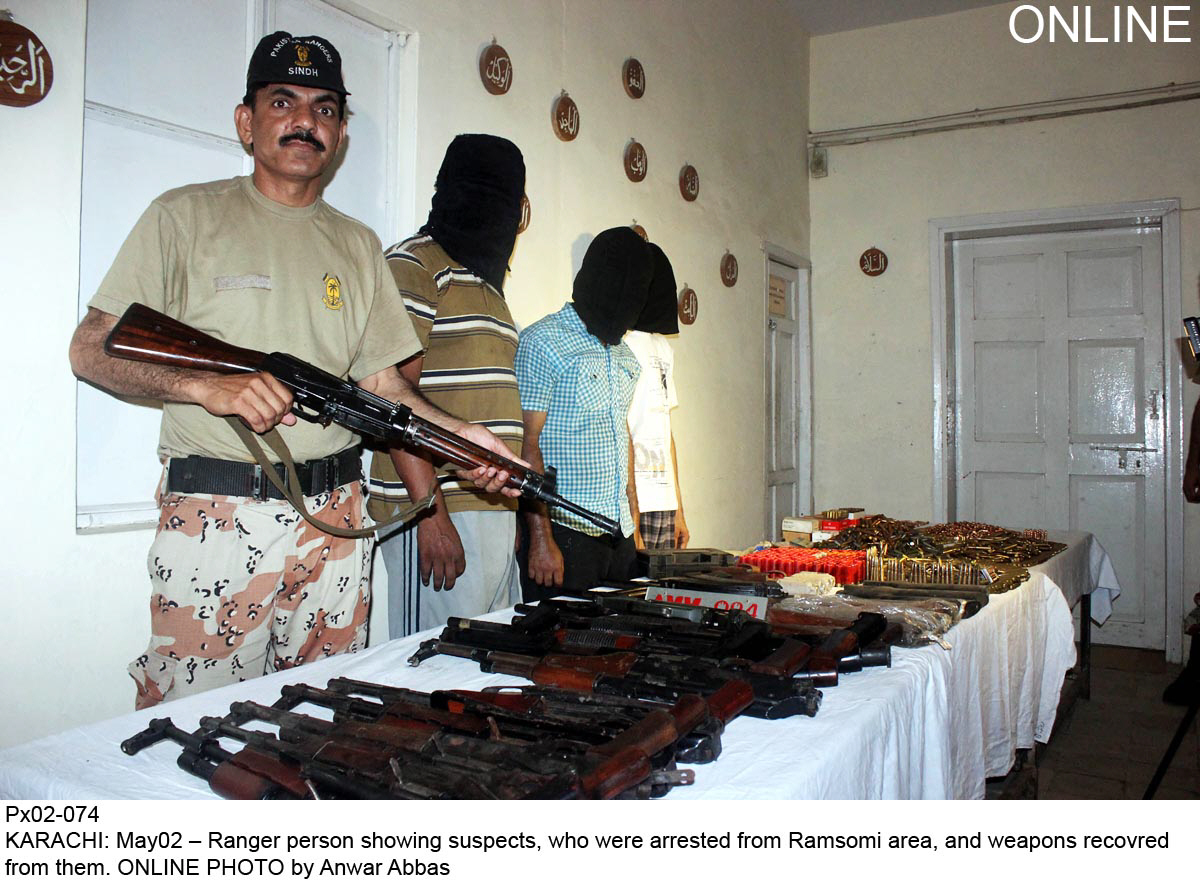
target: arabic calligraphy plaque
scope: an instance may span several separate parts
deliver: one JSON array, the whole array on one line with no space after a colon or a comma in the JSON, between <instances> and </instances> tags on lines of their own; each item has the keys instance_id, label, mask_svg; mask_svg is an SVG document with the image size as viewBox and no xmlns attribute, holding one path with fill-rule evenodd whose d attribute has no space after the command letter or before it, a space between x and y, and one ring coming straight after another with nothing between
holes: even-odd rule
<instances>
[{"instance_id":1,"label":"arabic calligraphy plaque","mask_svg":"<svg viewBox=\"0 0 1200 885\"><path fill-rule=\"evenodd\" d=\"M523 194L520 203L520 219L518 227L518 234L523 233L528 227L531 220L531 204L527 195Z\"/></svg>"},{"instance_id":2,"label":"arabic calligraphy plaque","mask_svg":"<svg viewBox=\"0 0 1200 885\"><path fill-rule=\"evenodd\" d=\"M633 99L639 99L645 94L645 74L643 66L638 59L631 57L624 62L622 73L622 82L627 95Z\"/></svg>"},{"instance_id":3,"label":"arabic calligraphy plaque","mask_svg":"<svg viewBox=\"0 0 1200 885\"><path fill-rule=\"evenodd\" d=\"M640 182L645 179L648 167L648 158L644 147L635 140L631 140L625 149L624 160L624 166L627 177L634 182Z\"/></svg>"},{"instance_id":4,"label":"arabic calligraphy plaque","mask_svg":"<svg viewBox=\"0 0 1200 885\"><path fill-rule=\"evenodd\" d=\"M880 249L873 247L862 253L859 260L860 268L864 274L872 277L881 275L886 271L888 264L888 259L885 253Z\"/></svg>"},{"instance_id":5,"label":"arabic calligraphy plaque","mask_svg":"<svg viewBox=\"0 0 1200 885\"><path fill-rule=\"evenodd\" d=\"M738 274L738 263L736 257L727 250L722 259L720 265L720 274L723 284L727 287L732 287L737 284Z\"/></svg>"},{"instance_id":6,"label":"arabic calligraphy plaque","mask_svg":"<svg viewBox=\"0 0 1200 885\"><path fill-rule=\"evenodd\" d=\"M679 296L678 314L680 321L685 325L690 325L694 323L697 317L698 311L698 299L695 291L685 285Z\"/></svg>"},{"instance_id":7,"label":"arabic calligraphy plaque","mask_svg":"<svg viewBox=\"0 0 1200 885\"><path fill-rule=\"evenodd\" d=\"M42 100L50 90L53 80L53 67L49 52L39 38L30 30L12 21L0 20L0 105L23 107L32 105Z\"/></svg>"},{"instance_id":8,"label":"arabic calligraphy plaque","mask_svg":"<svg viewBox=\"0 0 1200 885\"><path fill-rule=\"evenodd\" d=\"M494 41L481 54L479 62L479 71L482 82L487 92L494 95L502 95L508 92L512 84L513 71L511 59L505 49Z\"/></svg>"},{"instance_id":9,"label":"arabic calligraphy plaque","mask_svg":"<svg viewBox=\"0 0 1200 885\"><path fill-rule=\"evenodd\" d=\"M682 167L679 177L679 186L681 194L684 200L690 202L697 200L699 189L699 179L697 170L691 165L687 164Z\"/></svg>"},{"instance_id":10,"label":"arabic calligraphy plaque","mask_svg":"<svg viewBox=\"0 0 1200 885\"><path fill-rule=\"evenodd\" d=\"M580 117L578 107L564 90L555 102L552 111L552 123L555 135L561 140L566 142L573 141L578 135L580 123Z\"/></svg>"}]
</instances>

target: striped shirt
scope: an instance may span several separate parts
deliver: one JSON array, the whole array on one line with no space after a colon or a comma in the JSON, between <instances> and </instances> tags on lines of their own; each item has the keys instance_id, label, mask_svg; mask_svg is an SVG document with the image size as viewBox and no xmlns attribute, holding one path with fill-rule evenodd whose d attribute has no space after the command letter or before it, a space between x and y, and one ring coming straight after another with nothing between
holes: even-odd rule
<instances>
[{"instance_id":1,"label":"striped shirt","mask_svg":"<svg viewBox=\"0 0 1200 885\"><path fill-rule=\"evenodd\" d=\"M521 333L515 361L522 409L547 413L539 443L545 465L557 468L557 493L586 508L620 521L623 534L632 536L633 526L627 495L629 444L627 416L640 368L636 357L627 345L606 346L589 333L570 302L559 311L536 322ZM575 515L550 507L551 520L588 535L598 535L600 530Z\"/></svg>"},{"instance_id":2,"label":"striped shirt","mask_svg":"<svg viewBox=\"0 0 1200 885\"><path fill-rule=\"evenodd\" d=\"M490 285L452 260L431 237L419 235L385 249L386 261L400 292L425 354L419 388L432 403L450 414L487 427L519 454L523 429L514 365L517 340L515 325L503 297ZM387 519L409 500L408 493L386 451L373 455L369 488L371 495L368 510L375 520ZM438 480L449 511L515 509L514 499L480 493L470 483L462 483L450 469L438 470Z\"/></svg>"}]
</instances>

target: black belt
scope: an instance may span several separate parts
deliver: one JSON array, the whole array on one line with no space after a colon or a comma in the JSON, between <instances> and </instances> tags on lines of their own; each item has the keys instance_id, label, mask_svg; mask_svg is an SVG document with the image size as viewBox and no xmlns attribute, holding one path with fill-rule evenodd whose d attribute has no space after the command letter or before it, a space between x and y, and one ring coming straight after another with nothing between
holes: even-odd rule
<instances>
[{"instance_id":1,"label":"black belt","mask_svg":"<svg viewBox=\"0 0 1200 885\"><path fill-rule=\"evenodd\" d=\"M167 471L167 489L168 493L225 495L260 500L283 499L284 495L268 480L261 466L255 463L239 462L194 455L184 458L169 459ZM326 493L342 485L362 479L360 449L354 447L328 457L296 464L297 479L303 495L310 496ZM287 484L287 473L282 464L275 464L275 468Z\"/></svg>"}]
</instances>

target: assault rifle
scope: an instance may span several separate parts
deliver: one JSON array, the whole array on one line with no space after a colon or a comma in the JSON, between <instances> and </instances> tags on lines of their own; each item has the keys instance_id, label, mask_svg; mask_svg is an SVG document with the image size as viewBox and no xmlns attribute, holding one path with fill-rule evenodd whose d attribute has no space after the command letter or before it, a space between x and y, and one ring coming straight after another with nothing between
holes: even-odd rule
<instances>
[{"instance_id":1,"label":"assault rifle","mask_svg":"<svg viewBox=\"0 0 1200 885\"><path fill-rule=\"evenodd\" d=\"M202 717L201 726L213 734L229 737L298 765L302 774L337 795L353 798L614 798L621 795L648 796L656 785L691 784L692 772L656 769L648 754L669 745L673 733L668 715L660 714L625 740L620 738L581 753L564 752L561 746L529 746L453 733L430 724L396 718L374 722L348 721L336 722L250 702L233 703L228 717ZM249 721L263 721L278 727L278 735L244 728Z\"/></svg>"},{"instance_id":2,"label":"assault rifle","mask_svg":"<svg viewBox=\"0 0 1200 885\"><path fill-rule=\"evenodd\" d=\"M688 694L698 694L711 700L729 689L728 683L741 681L749 684L754 698L743 712L756 718L777 719L797 715L815 715L820 705L821 692L812 687L812 681L721 668L704 659L682 655L640 656L630 651L593 655L548 654L540 657L502 652L436 639L425 640L408 662L415 666L438 653L474 660L484 672L513 675L528 679L535 684L590 694L602 694L674 702Z\"/></svg>"},{"instance_id":3,"label":"assault rifle","mask_svg":"<svg viewBox=\"0 0 1200 885\"><path fill-rule=\"evenodd\" d=\"M514 654L539 655L554 653L582 655L627 650L643 656L683 655L703 659L726 669L773 676L796 676L812 680L814 687L836 686L839 672L856 672L866 666L890 666L890 649L877 641L886 638L887 621L877 613L862 613L855 622L835 622L801 637L741 612L635 600L619 597L603 597L590 601L547 599L534 606L519 604L512 624L455 618L449 619L440 640ZM851 640L840 629L850 631Z\"/></svg>"},{"instance_id":4,"label":"assault rifle","mask_svg":"<svg viewBox=\"0 0 1200 885\"><path fill-rule=\"evenodd\" d=\"M383 722L395 717L440 722L446 727L465 734L490 734L494 737L533 743L555 740L574 742L585 748L618 741L629 743L648 730L647 721L660 722L663 715L669 716L674 734L670 748L676 760L693 765L710 762L719 755L724 724L754 700L750 685L732 680L721 693L707 699L687 694L672 704L601 695L582 695L572 692L542 688L532 688L477 691L445 690L429 693L336 677L324 691L306 686L286 686L282 691L282 702L310 702L334 710L334 718L359 718Z\"/></svg>"},{"instance_id":5,"label":"assault rifle","mask_svg":"<svg viewBox=\"0 0 1200 885\"><path fill-rule=\"evenodd\" d=\"M620 531L619 523L558 496L552 467L544 475L502 457L466 439L414 415L409 407L383 398L284 352L265 353L231 345L137 302L127 309L105 341L105 352L112 356L166 366L231 374L267 372L293 391L293 412L298 418L325 425L336 423L362 435L428 453L452 465L469 470L487 466L508 473L507 486L519 490L520 494L575 514L615 537Z\"/></svg>"},{"instance_id":6,"label":"assault rifle","mask_svg":"<svg viewBox=\"0 0 1200 885\"><path fill-rule=\"evenodd\" d=\"M121 744L130 756L160 741L170 739L184 748L177 762L182 769L207 781L217 795L232 799L329 798L394 799L472 798L651 798L695 780L692 771L675 767L683 729L704 729L710 709L698 696L683 697L675 705L570 703L566 698L451 691L428 694L351 680L332 680L327 691L304 685L286 686L272 707L250 702L233 703L227 715L202 717L199 730L189 734L162 718ZM334 710L334 721L293 711L302 702ZM230 753L218 741L236 740L245 746ZM257 730L255 723L266 723L272 730Z\"/></svg>"}]
</instances>

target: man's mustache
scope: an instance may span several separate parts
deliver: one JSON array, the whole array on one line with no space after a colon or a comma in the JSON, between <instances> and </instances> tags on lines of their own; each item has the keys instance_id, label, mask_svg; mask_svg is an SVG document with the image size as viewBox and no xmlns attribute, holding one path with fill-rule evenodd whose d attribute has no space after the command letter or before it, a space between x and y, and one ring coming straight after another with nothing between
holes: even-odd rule
<instances>
[{"instance_id":1,"label":"man's mustache","mask_svg":"<svg viewBox=\"0 0 1200 885\"><path fill-rule=\"evenodd\" d=\"M292 141L297 141L309 144L322 152L326 150L325 145L309 131L305 130L297 130L297 131L283 137L278 141L281 147Z\"/></svg>"}]
</instances>

